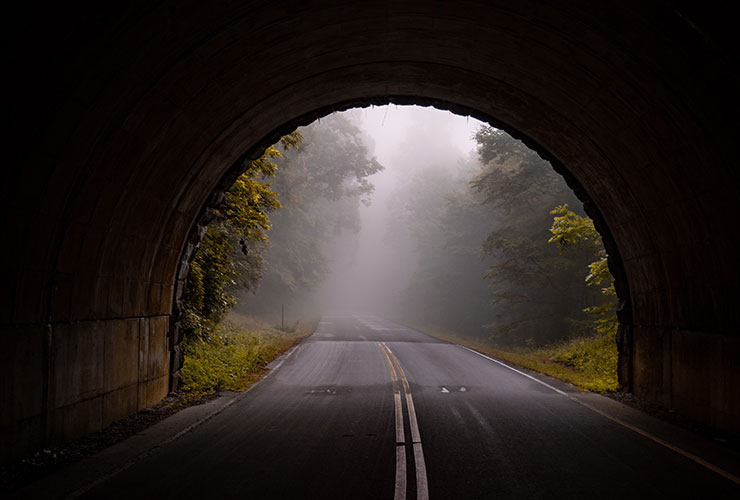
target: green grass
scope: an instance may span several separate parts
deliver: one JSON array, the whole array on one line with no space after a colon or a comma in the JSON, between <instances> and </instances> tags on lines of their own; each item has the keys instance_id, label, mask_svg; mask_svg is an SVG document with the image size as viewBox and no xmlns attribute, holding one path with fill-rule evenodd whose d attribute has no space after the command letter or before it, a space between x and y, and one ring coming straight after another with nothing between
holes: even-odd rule
<instances>
[{"instance_id":1,"label":"green grass","mask_svg":"<svg viewBox=\"0 0 740 500\"><path fill-rule=\"evenodd\" d=\"M539 372L570 383L583 390L602 393L616 390L618 385L617 372L617 348L613 335L605 335L577 338L553 346L533 348L503 349L481 340L461 336L456 333L432 327L416 328L434 337L469 347L478 351L519 366Z\"/></svg>"},{"instance_id":2,"label":"green grass","mask_svg":"<svg viewBox=\"0 0 740 500\"><path fill-rule=\"evenodd\" d=\"M182 390L195 396L223 389L237 391L245 390L268 372L264 366L299 342L313 331L308 324L305 328L297 328L294 332L286 333L254 322L250 324L227 321L216 327L215 331L210 340L190 339L183 343L185 358L182 370L183 382Z\"/></svg>"}]
</instances>

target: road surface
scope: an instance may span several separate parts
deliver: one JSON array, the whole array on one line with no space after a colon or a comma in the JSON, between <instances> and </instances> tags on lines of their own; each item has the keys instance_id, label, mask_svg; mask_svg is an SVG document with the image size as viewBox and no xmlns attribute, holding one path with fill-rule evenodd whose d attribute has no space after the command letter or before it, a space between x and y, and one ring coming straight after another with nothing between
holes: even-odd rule
<instances>
[{"instance_id":1,"label":"road surface","mask_svg":"<svg viewBox=\"0 0 740 500\"><path fill-rule=\"evenodd\" d=\"M324 316L316 332L299 346L269 377L221 413L127 469L86 492L81 498L136 498L373 499L478 499L541 498L585 499L604 498L740 498L738 485L699 463L606 417L529 377L457 345L446 343L372 315Z\"/></svg>"}]
</instances>

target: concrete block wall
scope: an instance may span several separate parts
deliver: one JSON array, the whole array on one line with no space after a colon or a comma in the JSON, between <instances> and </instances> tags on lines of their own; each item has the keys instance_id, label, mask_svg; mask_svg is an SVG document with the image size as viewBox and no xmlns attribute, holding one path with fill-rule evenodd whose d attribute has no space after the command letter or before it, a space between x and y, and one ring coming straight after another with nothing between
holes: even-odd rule
<instances>
[{"instance_id":1,"label":"concrete block wall","mask_svg":"<svg viewBox=\"0 0 740 500\"><path fill-rule=\"evenodd\" d=\"M167 395L169 386L169 316L82 322L53 325L49 328L0 328L0 338L8 348L0 350L0 378L4 403L0 411L0 450L4 461L44 445L60 444L103 428L116 420L154 404Z\"/></svg>"},{"instance_id":2,"label":"concrete block wall","mask_svg":"<svg viewBox=\"0 0 740 500\"><path fill-rule=\"evenodd\" d=\"M699 422L703 422L711 426L740 434L740 399L737 392L740 387L740 338L734 336L664 328L638 327L634 331L633 390L636 395L676 411Z\"/></svg>"}]
</instances>

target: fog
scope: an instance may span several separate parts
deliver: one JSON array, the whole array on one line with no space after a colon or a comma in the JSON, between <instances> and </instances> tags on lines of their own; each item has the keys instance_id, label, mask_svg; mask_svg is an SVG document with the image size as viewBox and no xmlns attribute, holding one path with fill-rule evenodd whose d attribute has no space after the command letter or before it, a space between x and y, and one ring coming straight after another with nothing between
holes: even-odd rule
<instances>
[{"instance_id":1,"label":"fog","mask_svg":"<svg viewBox=\"0 0 740 500\"><path fill-rule=\"evenodd\" d=\"M476 145L472 138L475 131L482 123L477 120L428 107L390 105L352 110L348 113L365 135L371 153L386 168L369 178L374 187L369 206L361 205L359 210L360 230L357 234L346 233L327 249L331 265L331 271L325 282L317 291L317 300L323 310L357 311L385 315L397 313L396 308L403 300L404 295L417 266L418 255L408 234L392 231L395 217L392 204L402 195L395 189L415 176L424 175L424 170L430 168L444 168L454 175L460 159L473 153ZM486 236L481 234L481 243Z\"/></svg>"},{"instance_id":2,"label":"fog","mask_svg":"<svg viewBox=\"0 0 740 500\"><path fill-rule=\"evenodd\" d=\"M585 323L584 308L601 301L596 287L586 288L583 281L594 253L562 252L549 242L553 208L565 204L582 215L580 203L547 162L508 135L474 119L428 107L388 105L334 113L298 130L303 140L298 147L286 151L277 161L277 174L270 182L283 207L270 215L269 245L261 249L250 274L261 278L258 289L240 295L235 312L275 320L284 306L288 321L317 317L328 312L372 313L419 327L431 327L506 344L545 343L576 334Z\"/></svg>"}]
</instances>

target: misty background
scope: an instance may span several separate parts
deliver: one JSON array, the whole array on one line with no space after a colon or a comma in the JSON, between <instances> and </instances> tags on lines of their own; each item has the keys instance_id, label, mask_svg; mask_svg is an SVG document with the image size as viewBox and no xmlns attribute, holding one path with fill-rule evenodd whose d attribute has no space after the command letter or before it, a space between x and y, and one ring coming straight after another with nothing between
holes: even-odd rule
<instances>
[{"instance_id":1,"label":"misty background","mask_svg":"<svg viewBox=\"0 0 740 500\"><path fill-rule=\"evenodd\" d=\"M605 301L599 290L583 283L594 253L576 249L565 252L550 242L554 206L564 205L583 216L581 204L547 162L505 133L476 120L428 107L387 105L335 113L297 130L304 140L275 160L277 171L269 185L278 195L282 208L270 214L269 244L259 249L261 264L259 277L239 292L233 314L279 322L283 306L287 323L317 317L327 312L372 313L419 327L441 329L506 345L540 345L588 333L589 323L583 308Z\"/></svg>"},{"instance_id":2,"label":"misty background","mask_svg":"<svg viewBox=\"0 0 740 500\"><path fill-rule=\"evenodd\" d=\"M396 316L419 267L419 259L423 257L418 250L406 213L414 189L409 187L427 176L434 176L438 179L462 180L459 170L461 159L473 154L475 146L472 137L480 122L431 108L389 105L385 106L352 110L346 113L362 132L369 151L385 169L368 178L374 187L369 205L359 205L359 231L353 234L346 233L325 248L330 267L326 281L316 290L315 305L324 310L336 309Z\"/></svg>"}]
</instances>

